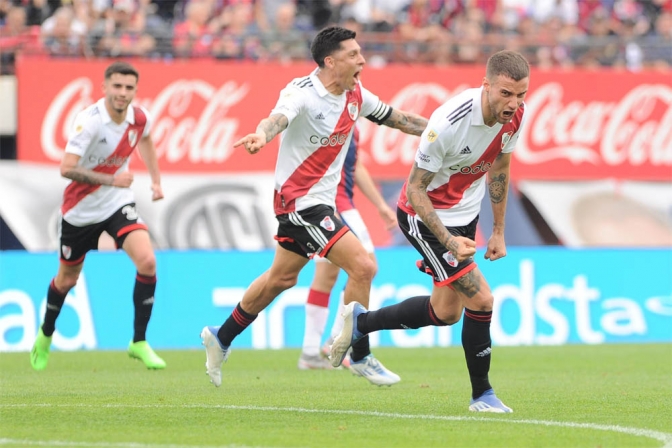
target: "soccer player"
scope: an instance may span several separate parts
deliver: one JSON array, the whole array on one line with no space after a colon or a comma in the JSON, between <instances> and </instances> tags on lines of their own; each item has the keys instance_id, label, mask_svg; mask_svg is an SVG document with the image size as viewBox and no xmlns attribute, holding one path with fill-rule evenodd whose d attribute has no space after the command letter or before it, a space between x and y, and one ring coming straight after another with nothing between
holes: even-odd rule
<instances>
[{"instance_id":1,"label":"soccer player","mask_svg":"<svg viewBox=\"0 0 672 448\"><path fill-rule=\"evenodd\" d=\"M376 207L388 231L397 225L396 213L387 205L366 168L357 157L359 132L356 126L345 160L336 196L336 210L341 219L358 238L377 267L373 244L367 228L353 201L353 189L356 184L370 202ZM320 350L320 345L329 312L328 306L331 292L341 269L324 258L315 256L315 272L305 308L306 312L303 344L298 366L299 370L318 369L333 369L328 359L330 346L334 338L341 330L338 318L333 324L330 337ZM339 296L339 315L343 310L343 299ZM351 367L347 357L342 364L346 367ZM357 365L351 370L358 375Z\"/></svg>"},{"instance_id":2,"label":"soccer player","mask_svg":"<svg viewBox=\"0 0 672 448\"><path fill-rule=\"evenodd\" d=\"M435 110L423 135L408 179L398 201L398 221L402 232L423 257L423 262L435 280L431 295L409 298L395 305L368 312L363 305L352 301L345 307L343 329L332 344L331 357L333 367L339 366L349 347L371 332L386 329L414 329L431 325L444 326L456 323L464 312L462 342L472 387L471 412L512 412L494 393L488 378L491 356L490 322L492 317L493 297L490 288L473 259L476 249L474 241L481 201L487 186L494 217L493 233L488 242L484 258L493 261L505 256L504 225L511 155L525 120L524 100L529 84L529 65L523 56L513 51L502 51L490 56L481 88L468 89L452 98Z\"/></svg>"},{"instance_id":3,"label":"soccer player","mask_svg":"<svg viewBox=\"0 0 672 448\"><path fill-rule=\"evenodd\" d=\"M105 69L103 88L104 97L77 115L60 167L61 175L72 180L65 189L59 229L60 241L60 262L58 272L48 287L46 312L31 352L31 365L36 370L43 370L47 366L55 324L68 292L77 282L87 252L96 249L100 235L105 231L114 238L116 245L127 253L137 269L133 297L135 310L133 338L128 347L129 356L140 360L150 369L163 369L167 365L146 342L146 331L153 307L156 284L156 262L147 227L137 213L132 190L133 175L128 168L130 156L137 147L151 177L152 201L163 199L159 169L154 146L150 136L151 119L147 110L141 107L130 106L136 93L139 75L135 68L124 62L115 62Z\"/></svg>"},{"instance_id":4,"label":"soccer player","mask_svg":"<svg viewBox=\"0 0 672 448\"><path fill-rule=\"evenodd\" d=\"M279 222L275 258L269 270L253 281L228 319L220 326L207 326L202 329L201 338L206 350L206 368L211 381L216 386L221 386L221 364L229 357L231 343L280 293L296 284L299 273L313 255L325 257L348 274L344 300L348 303L355 301L368 304L372 279L375 273L375 265L361 243L335 213L335 197L343 165L356 121L361 115L376 123L395 128L412 135L421 135L427 123L426 119L415 114L393 109L361 85L360 77L365 61L355 37L355 32L339 27L329 27L318 33L311 45L311 53L318 66L309 76L293 80L280 94L280 98L268 118L261 120L255 132L240 139L234 146L242 146L253 155L284 130L276 165L274 210ZM399 377L385 368L370 352L368 338L363 337L352 346L352 364L360 364L362 375L373 384L388 385L399 382Z\"/></svg>"}]
</instances>

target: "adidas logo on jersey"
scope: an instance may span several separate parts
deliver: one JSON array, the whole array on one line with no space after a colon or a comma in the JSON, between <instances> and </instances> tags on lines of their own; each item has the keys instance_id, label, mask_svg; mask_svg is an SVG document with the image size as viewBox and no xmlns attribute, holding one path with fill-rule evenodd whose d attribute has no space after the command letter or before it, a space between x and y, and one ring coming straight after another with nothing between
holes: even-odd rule
<instances>
[{"instance_id":1,"label":"adidas logo on jersey","mask_svg":"<svg viewBox=\"0 0 672 448\"><path fill-rule=\"evenodd\" d=\"M320 112L319 114L315 116L315 119L319 120L323 120L325 119L324 115Z\"/></svg>"},{"instance_id":2,"label":"adidas logo on jersey","mask_svg":"<svg viewBox=\"0 0 672 448\"><path fill-rule=\"evenodd\" d=\"M97 143L101 144L105 144L107 143L106 138L107 137L104 137Z\"/></svg>"},{"instance_id":3,"label":"adidas logo on jersey","mask_svg":"<svg viewBox=\"0 0 672 448\"><path fill-rule=\"evenodd\" d=\"M467 146L461 150L460 153L461 154L471 154L471 151L469 147Z\"/></svg>"}]
</instances>

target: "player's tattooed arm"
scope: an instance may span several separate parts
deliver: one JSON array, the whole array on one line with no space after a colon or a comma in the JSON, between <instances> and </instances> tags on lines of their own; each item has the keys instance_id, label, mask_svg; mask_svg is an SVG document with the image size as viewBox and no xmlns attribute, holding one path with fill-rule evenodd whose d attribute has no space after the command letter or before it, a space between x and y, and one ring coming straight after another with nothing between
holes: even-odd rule
<instances>
[{"instance_id":1,"label":"player's tattooed arm","mask_svg":"<svg viewBox=\"0 0 672 448\"><path fill-rule=\"evenodd\" d=\"M504 228L506 206L509 183L511 153L500 153L497 157L488 173L488 190L492 208L494 221L493 226L493 230L497 232L503 232Z\"/></svg>"},{"instance_id":2,"label":"player's tattooed arm","mask_svg":"<svg viewBox=\"0 0 672 448\"><path fill-rule=\"evenodd\" d=\"M387 126L400 130L403 132L408 134L420 136L426 127L428 122L426 118L416 114L399 110L393 109L390 115L386 120L381 123Z\"/></svg>"},{"instance_id":3,"label":"player's tattooed arm","mask_svg":"<svg viewBox=\"0 0 672 448\"><path fill-rule=\"evenodd\" d=\"M101 173L86 169L80 166L76 166L65 170L60 170L63 177L70 179L76 182L94 185L112 185L113 181L113 176L109 174Z\"/></svg>"},{"instance_id":4,"label":"player's tattooed arm","mask_svg":"<svg viewBox=\"0 0 672 448\"><path fill-rule=\"evenodd\" d=\"M408 201L423 222L446 248L457 253L458 245L454 238L448 231L441 221L436 212L427 193L427 189L434 178L436 173L431 172L418 167L415 162L410 173L406 191Z\"/></svg>"},{"instance_id":5,"label":"player's tattooed arm","mask_svg":"<svg viewBox=\"0 0 672 448\"><path fill-rule=\"evenodd\" d=\"M289 124L288 120L286 116L282 114L274 114L262 120L259 124L256 130L257 133L263 133L266 138L266 143L270 142L273 138L279 134L287 128Z\"/></svg>"}]
</instances>

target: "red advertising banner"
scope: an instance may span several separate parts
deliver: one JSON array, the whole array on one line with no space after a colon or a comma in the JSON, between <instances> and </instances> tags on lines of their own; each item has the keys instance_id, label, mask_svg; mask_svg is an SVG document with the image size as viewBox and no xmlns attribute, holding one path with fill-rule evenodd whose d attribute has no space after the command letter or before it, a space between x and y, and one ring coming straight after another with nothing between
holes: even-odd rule
<instances>
[{"instance_id":1,"label":"red advertising banner","mask_svg":"<svg viewBox=\"0 0 672 448\"><path fill-rule=\"evenodd\" d=\"M515 179L565 180L611 178L649 180L672 180L672 78L668 72L631 73L622 71L564 71L533 71L526 103L530 116L516 147L512 174ZM280 91L293 78L307 75L314 68L312 64L281 65L191 60L171 62L134 61L141 75L136 103L146 106L153 115L152 133L163 172L249 172L274 170L278 139L254 156L231 145L240 137L253 131L275 104ZM60 161L67 134L76 113L102 96L101 85L107 61L52 60L37 58L21 58L17 63L18 95L18 156L20 160L53 163ZM429 116L434 109L455 93L480 84L484 74L484 67L418 67L393 65L382 68L366 67L362 84L392 106ZM418 138L359 119L362 157L373 176L382 179L406 178L413 160Z\"/></svg>"}]
</instances>

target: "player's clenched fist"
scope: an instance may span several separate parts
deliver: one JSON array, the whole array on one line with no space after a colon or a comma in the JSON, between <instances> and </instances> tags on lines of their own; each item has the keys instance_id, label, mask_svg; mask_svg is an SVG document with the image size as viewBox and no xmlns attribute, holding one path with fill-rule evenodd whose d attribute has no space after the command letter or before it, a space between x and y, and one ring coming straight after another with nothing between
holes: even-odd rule
<instances>
[{"instance_id":1,"label":"player's clenched fist","mask_svg":"<svg viewBox=\"0 0 672 448\"><path fill-rule=\"evenodd\" d=\"M475 241L470 239L466 237L458 236L453 236L449 241L447 247L449 250L458 261L461 262L467 259L475 254L476 250L476 245Z\"/></svg>"},{"instance_id":2,"label":"player's clenched fist","mask_svg":"<svg viewBox=\"0 0 672 448\"><path fill-rule=\"evenodd\" d=\"M122 188L126 188L130 187L132 183L134 178L132 173L127 171L123 172L114 175L113 179L112 186Z\"/></svg>"}]
</instances>

